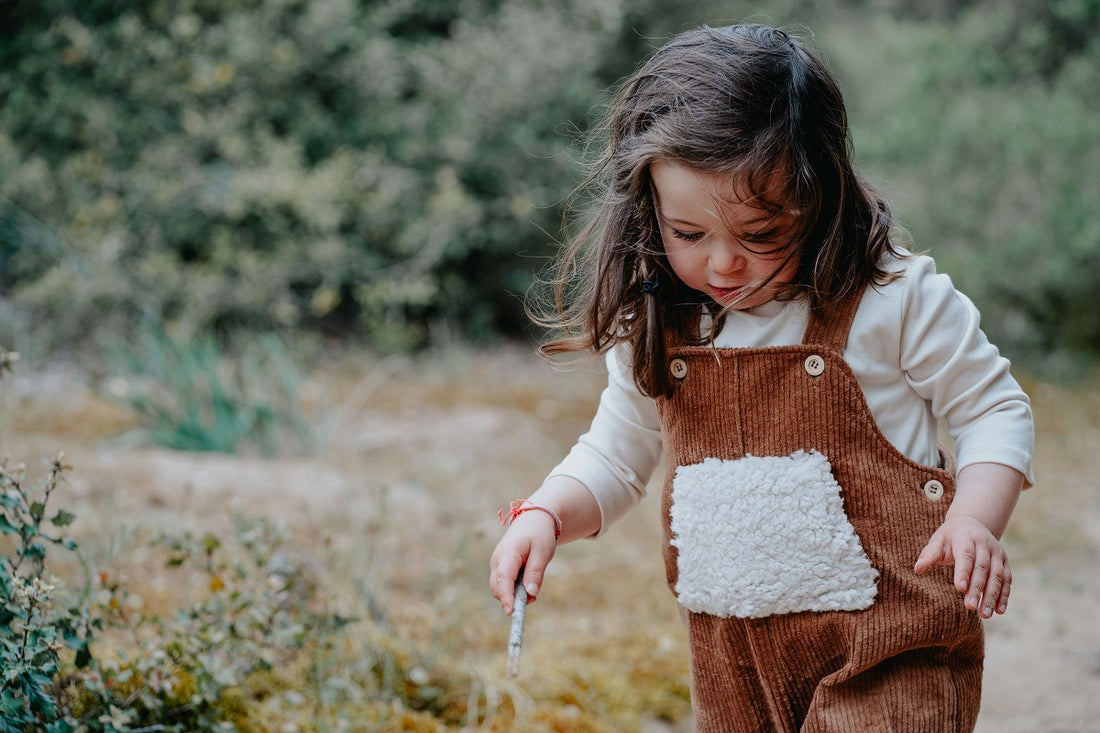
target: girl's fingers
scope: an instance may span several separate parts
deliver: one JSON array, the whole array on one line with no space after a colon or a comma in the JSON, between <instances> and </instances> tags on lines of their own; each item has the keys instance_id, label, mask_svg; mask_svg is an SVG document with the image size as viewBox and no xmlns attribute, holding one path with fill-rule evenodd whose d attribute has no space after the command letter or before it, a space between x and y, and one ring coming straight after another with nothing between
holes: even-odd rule
<instances>
[{"instance_id":1,"label":"girl's fingers","mask_svg":"<svg viewBox=\"0 0 1100 733\"><path fill-rule=\"evenodd\" d=\"M492 595L500 602L502 608L506 614L510 614L512 605L514 601L513 592L511 585L501 581L503 576L494 570L490 577L490 587Z\"/></svg>"},{"instance_id":2,"label":"girl's fingers","mask_svg":"<svg viewBox=\"0 0 1100 733\"><path fill-rule=\"evenodd\" d=\"M522 570L524 586L528 594L528 602L534 602L542 586L546 567L553 556L553 546L548 550L536 544L527 557L516 554L503 554L491 561L490 587L492 593L500 602L505 613L510 615L514 607L515 583Z\"/></svg>"},{"instance_id":3,"label":"girl's fingers","mask_svg":"<svg viewBox=\"0 0 1100 733\"><path fill-rule=\"evenodd\" d=\"M976 549L973 544L969 544L955 554L955 562L954 583L957 590L961 593L967 593L968 589L973 587L977 562ZM982 581L984 585L984 576Z\"/></svg>"},{"instance_id":4,"label":"girl's fingers","mask_svg":"<svg viewBox=\"0 0 1100 733\"><path fill-rule=\"evenodd\" d=\"M978 611L983 596L987 590L987 585L991 579L992 561L988 549L983 545L979 545L970 552L974 552L974 558L969 585L966 591L965 605L972 610Z\"/></svg>"},{"instance_id":5,"label":"girl's fingers","mask_svg":"<svg viewBox=\"0 0 1100 733\"><path fill-rule=\"evenodd\" d=\"M982 595L981 605L979 609L979 615L985 618L990 618L994 613L1000 596L1001 584L1001 577L996 566L991 571L989 578Z\"/></svg>"},{"instance_id":6,"label":"girl's fingers","mask_svg":"<svg viewBox=\"0 0 1100 733\"><path fill-rule=\"evenodd\" d=\"M991 572L984 591L981 612L982 617L991 618L994 613L1007 606L1007 588L1010 583L1010 576L1004 556L1000 554L994 554L991 559Z\"/></svg>"},{"instance_id":7,"label":"girl's fingers","mask_svg":"<svg viewBox=\"0 0 1100 733\"><path fill-rule=\"evenodd\" d=\"M930 540L920 554L914 566L914 570L917 574L921 574L925 572L932 566L944 561L944 547L942 538L936 533Z\"/></svg>"},{"instance_id":8,"label":"girl's fingers","mask_svg":"<svg viewBox=\"0 0 1100 733\"><path fill-rule=\"evenodd\" d=\"M934 564L954 565L953 583L957 591L963 595L964 605L984 618L990 618L996 613L1005 613L1011 588L1011 574L1005 552L997 540L987 532L965 531L966 523L954 522L951 531L945 532L946 522L932 537L919 556L914 568L919 575Z\"/></svg>"},{"instance_id":9,"label":"girl's fingers","mask_svg":"<svg viewBox=\"0 0 1100 733\"><path fill-rule=\"evenodd\" d=\"M1001 588L1000 596L996 608L997 614L1003 614L1007 611L1007 607L1012 583L1012 576L1009 568L1006 564L1005 568L1004 579Z\"/></svg>"},{"instance_id":10,"label":"girl's fingers","mask_svg":"<svg viewBox=\"0 0 1100 733\"><path fill-rule=\"evenodd\" d=\"M511 555L506 555L494 563L490 578L490 588L492 593L500 602L505 613L510 615L514 605L514 586L515 580L523 563L523 558Z\"/></svg>"},{"instance_id":11,"label":"girl's fingers","mask_svg":"<svg viewBox=\"0 0 1100 733\"><path fill-rule=\"evenodd\" d=\"M528 595L528 601L533 602L540 591L544 580L545 570L553 556L553 548L548 552L539 547L534 547L529 557L523 570L523 582Z\"/></svg>"}]
</instances>

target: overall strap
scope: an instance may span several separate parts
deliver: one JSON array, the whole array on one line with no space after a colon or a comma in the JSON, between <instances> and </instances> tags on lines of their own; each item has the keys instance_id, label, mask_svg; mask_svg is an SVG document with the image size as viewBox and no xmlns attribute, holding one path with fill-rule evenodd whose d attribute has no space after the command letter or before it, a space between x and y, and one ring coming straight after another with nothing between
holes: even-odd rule
<instances>
[{"instance_id":1,"label":"overall strap","mask_svg":"<svg viewBox=\"0 0 1100 733\"><path fill-rule=\"evenodd\" d=\"M832 307L823 314L819 314L811 311L809 320L803 339L803 345L824 345L832 347L838 351L843 351L847 341L850 328L862 298L863 290Z\"/></svg>"}]
</instances>

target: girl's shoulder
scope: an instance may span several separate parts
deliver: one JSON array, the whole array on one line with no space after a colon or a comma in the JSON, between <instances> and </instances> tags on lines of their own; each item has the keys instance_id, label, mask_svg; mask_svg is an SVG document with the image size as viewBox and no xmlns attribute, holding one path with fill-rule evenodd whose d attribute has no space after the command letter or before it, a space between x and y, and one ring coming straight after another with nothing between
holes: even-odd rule
<instances>
[{"instance_id":1,"label":"girl's shoulder","mask_svg":"<svg viewBox=\"0 0 1100 733\"><path fill-rule=\"evenodd\" d=\"M879 358L905 365L932 347L946 352L969 340L980 321L980 315L973 302L957 289L949 276L939 271L933 258L928 255L907 253L900 257L893 257L883 263L885 271L895 274L890 282L869 287L865 292L852 325L851 341L860 344Z\"/></svg>"},{"instance_id":2,"label":"girl's shoulder","mask_svg":"<svg viewBox=\"0 0 1100 733\"><path fill-rule=\"evenodd\" d=\"M951 300L960 299L967 304L971 302L955 286L949 275L938 270L935 260L929 255L903 252L899 255L887 255L882 262L882 269L893 278L884 284L875 284L868 288L864 295L865 304L897 308L903 313L914 307L929 306Z\"/></svg>"},{"instance_id":3,"label":"girl's shoulder","mask_svg":"<svg viewBox=\"0 0 1100 733\"><path fill-rule=\"evenodd\" d=\"M924 253L914 253L907 250L901 250L898 254L888 253L882 259L881 266L884 271L898 276L891 284L904 280L921 279L938 273L935 260L929 255Z\"/></svg>"}]
</instances>

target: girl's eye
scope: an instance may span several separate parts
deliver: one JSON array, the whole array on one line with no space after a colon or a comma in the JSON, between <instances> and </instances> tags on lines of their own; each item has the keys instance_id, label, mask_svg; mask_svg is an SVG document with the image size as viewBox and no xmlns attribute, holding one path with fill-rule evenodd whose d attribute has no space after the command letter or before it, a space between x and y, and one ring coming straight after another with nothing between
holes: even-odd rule
<instances>
[{"instance_id":1,"label":"girl's eye","mask_svg":"<svg viewBox=\"0 0 1100 733\"><path fill-rule=\"evenodd\" d=\"M741 236L742 241L754 244L774 244L778 241L780 233L779 229L769 229L763 231L746 233Z\"/></svg>"},{"instance_id":2,"label":"girl's eye","mask_svg":"<svg viewBox=\"0 0 1100 733\"><path fill-rule=\"evenodd\" d=\"M703 236L703 232L687 232L673 228L671 231L674 237L688 242L695 242L700 240Z\"/></svg>"}]
</instances>

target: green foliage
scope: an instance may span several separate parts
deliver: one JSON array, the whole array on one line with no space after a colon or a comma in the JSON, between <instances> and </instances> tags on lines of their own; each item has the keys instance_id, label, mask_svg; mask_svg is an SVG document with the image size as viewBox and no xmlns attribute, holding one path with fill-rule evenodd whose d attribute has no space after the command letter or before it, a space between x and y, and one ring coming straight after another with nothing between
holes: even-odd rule
<instances>
[{"instance_id":1,"label":"green foliage","mask_svg":"<svg viewBox=\"0 0 1100 733\"><path fill-rule=\"evenodd\" d=\"M14 550L0 558L0 733L56 732L127 733L152 730L182 733L261 730L248 703L255 687L260 695L268 684L261 674L296 665L305 651L331 647L351 618L328 611L318 599L315 576L308 564L285 548L283 533L269 520L237 517L228 536L184 534L159 538L152 547L180 577L180 583L197 582L200 599L167 618L130 611L129 590L105 570L99 574L99 604L90 603L90 592L61 603L60 582L46 572L47 548L53 546L76 553L77 544L52 533L70 525L76 517L66 509L48 510L50 499L68 467L60 456L50 464L46 478L38 489L27 488L24 468L0 463L0 534L14 538ZM91 644L96 637L122 631L129 642L119 657L92 657Z\"/></svg>"},{"instance_id":2,"label":"green foliage","mask_svg":"<svg viewBox=\"0 0 1100 733\"><path fill-rule=\"evenodd\" d=\"M168 566L184 576L180 584L199 579L199 598L168 619L129 611L129 590L105 570L99 573L99 603L93 603L87 567L83 593L68 598L60 592L62 583L46 570L50 547L78 556L77 544L61 534L77 517L65 508L53 509L51 501L69 468L61 454L48 464L45 478L37 485L28 484L25 467L0 460L0 630L0 733L134 733L151 730L180 733L253 730L247 699L255 675L297 662L306 648L332 647L335 638L352 619L328 611L318 599L315 576L308 564L284 547L285 536L275 524L263 519L236 518L230 533L160 537L153 545ZM93 656L92 645L96 638L122 630L128 642L117 657ZM10 368L12 353L0 349L0 363Z\"/></svg>"},{"instance_id":3,"label":"green foliage","mask_svg":"<svg viewBox=\"0 0 1100 733\"><path fill-rule=\"evenodd\" d=\"M532 258L548 252L546 230L556 229L556 207L570 176L559 127L582 115L600 90L587 71L615 20L617 3L562 2L546 8L490 1L353 3L341 0L206 3L194 1L130 7L102 2L91 12L64 2L45 2L25 14L0 51L0 180L0 261L7 264L0 294L13 298L54 332L39 334L56 344L89 332L130 328L135 314L154 311L196 333L210 327L312 325L339 331L363 327L376 345L400 348L422 343L432 322L465 334L517 328L523 317L515 296L528 282Z\"/></svg>"},{"instance_id":4,"label":"green foliage","mask_svg":"<svg viewBox=\"0 0 1100 733\"><path fill-rule=\"evenodd\" d=\"M1078 51L1064 47L1057 62L1025 69L1016 65L1017 53L993 54L991 47L1018 48L1023 41L1013 29L1019 18L976 11L962 14L951 25L880 22L850 31L871 40L861 47L847 42L842 32L828 47L852 89L856 150L871 169L871 179L886 180L902 221L911 232L917 249L928 249L983 311L983 326L1005 350L1038 366L1064 369L1083 356L1100 352L1100 321L1093 306L1100 283L1100 227L1092 211L1100 190L1100 45L1095 40ZM1042 16L1045 8L1079 6L1086 25L1100 32L1100 2L1023 4L1015 12ZM885 59L871 68L866 62L868 54ZM901 70L885 80L881 67Z\"/></svg>"},{"instance_id":5,"label":"green foliage","mask_svg":"<svg viewBox=\"0 0 1100 733\"><path fill-rule=\"evenodd\" d=\"M309 437L299 408L298 373L279 338L271 334L255 340L234 357L226 356L213 337L173 338L148 321L141 327L139 351L117 348L115 361L122 375L113 382L117 394L134 408L156 444L179 450L234 452L245 443L252 443L265 454L274 454L280 436L288 435L303 444Z\"/></svg>"},{"instance_id":6,"label":"green foliage","mask_svg":"<svg viewBox=\"0 0 1100 733\"><path fill-rule=\"evenodd\" d=\"M0 733L23 733L27 731L72 731L64 722L54 695L54 679L60 670L62 650L73 651L72 663L76 669L86 668L92 661L88 643L92 632L100 623L89 618L79 600L60 608L59 581L46 575L47 549L53 545L75 552L76 544L53 532L69 526L76 516L63 509L49 515L49 500L69 468L60 455L49 464L46 477L40 486L27 486L25 466L8 466L7 461L0 461L0 535L15 539L13 553L0 556L0 706Z\"/></svg>"},{"instance_id":7,"label":"green foliage","mask_svg":"<svg viewBox=\"0 0 1100 733\"><path fill-rule=\"evenodd\" d=\"M884 183L919 247L931 249L984 310L990 330L1015 354L1100 351L1100 327L1091 307L1100 237L1089 208L1097 193L1100 61L1100 0L878 2L774 0L762 12L754 3L707 0L508 2L497 0L248 0L129 4L105 0L5 3L0 13L0 273L0 322L15 335L33 332L34 348L44 352L109 333L133 336L148 312L188 333L301 328L339 336L358 334L383 351L415 348L437 337L518 334L526 327L520 299L558 237L562 201L579 177L570 150L607 98L607 89L671 33L690 25L754 20L808 26L835 62L851 103L856 150L874 182Z\"/></svg>"},{"instance_id":8,"label":"green foliage","mask_svg":"<svg viewBox=\"0 0 1100 733\"><path fill-rule=\"evenodd\" d=\"M102 614L108 629L125 631L133 646L120 658L69 673L58 681L59 692L71 718L80 721L91 731L213 731L262 729L248 703L268 685L266 674L283 667L294 667L303 651L330 642L351 619L327 611L318 599L315 577L308 565L285 549L283 532L266 519L238 517L227 536L182 534L157 538L152 548L185 586L192 584L200 599L167 618L132 612L127 587L105 573L101 580Z\"/></svg>"}]
</instances>

